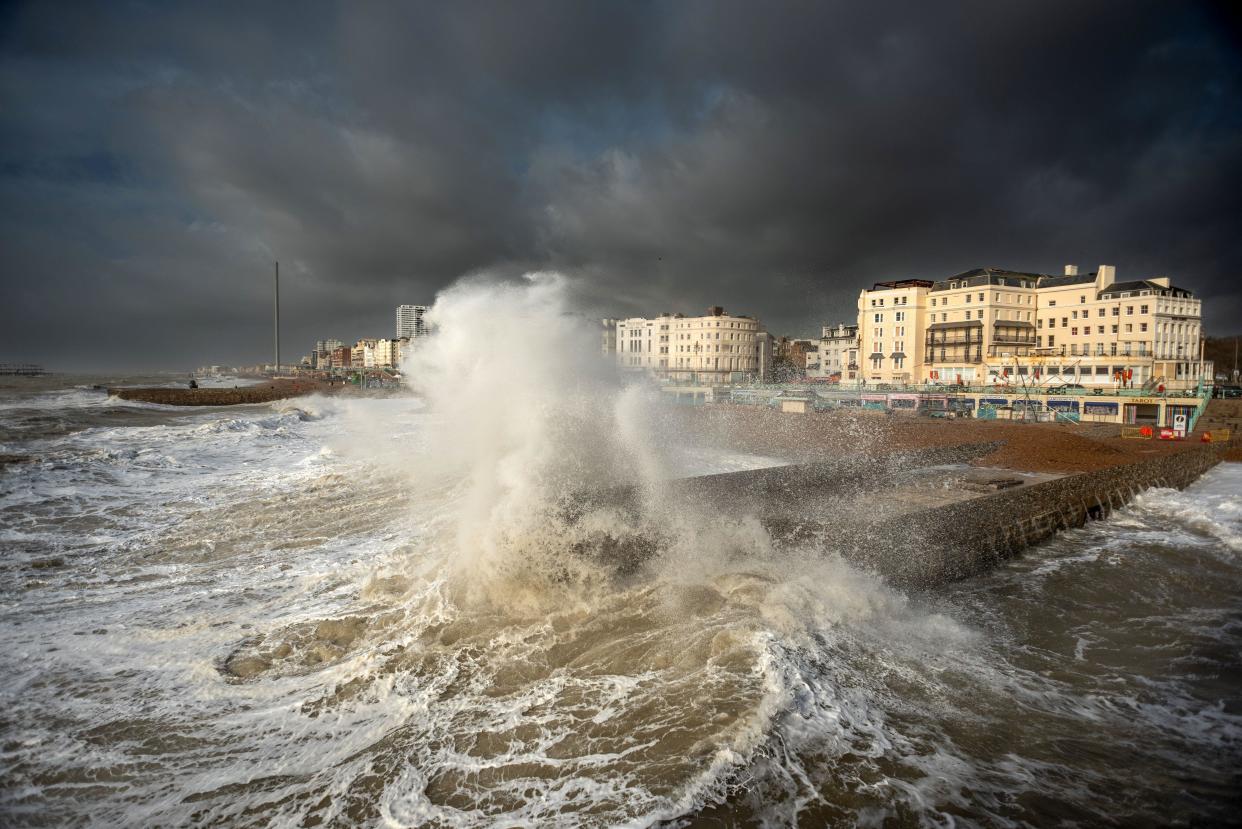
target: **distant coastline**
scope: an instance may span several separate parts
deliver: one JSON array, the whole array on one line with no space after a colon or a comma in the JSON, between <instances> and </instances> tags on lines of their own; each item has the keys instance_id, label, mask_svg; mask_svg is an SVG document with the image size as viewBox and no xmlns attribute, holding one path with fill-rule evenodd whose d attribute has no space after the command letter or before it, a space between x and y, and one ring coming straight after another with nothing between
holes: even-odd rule
<instances>
[{"instance_id":1,"label":"distant coastline","mask_svg":"<svg viewBox=\"0 0 1242 829\"><path fill-rule=\"evenodd\" d=\"M0 362L0 376L27 376L36 377L48 374L42 365L30 363L22 363Z\"/></svg>"}]
</instances>

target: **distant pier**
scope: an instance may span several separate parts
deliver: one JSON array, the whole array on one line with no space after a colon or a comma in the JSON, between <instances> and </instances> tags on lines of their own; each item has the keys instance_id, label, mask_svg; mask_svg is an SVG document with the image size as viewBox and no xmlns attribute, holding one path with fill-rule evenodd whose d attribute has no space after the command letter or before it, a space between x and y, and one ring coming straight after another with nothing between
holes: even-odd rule
<instances>
[{"instance_id":1,"label":"distant pier","mask_svg":"<svg viewBox=\"0 0 1242 829\"><path fill-rule=\"evenodd\" d=\"M0 363L0 376L42 376L48 373L41 365L30 363Z\"/></svg>"}]
</instances>

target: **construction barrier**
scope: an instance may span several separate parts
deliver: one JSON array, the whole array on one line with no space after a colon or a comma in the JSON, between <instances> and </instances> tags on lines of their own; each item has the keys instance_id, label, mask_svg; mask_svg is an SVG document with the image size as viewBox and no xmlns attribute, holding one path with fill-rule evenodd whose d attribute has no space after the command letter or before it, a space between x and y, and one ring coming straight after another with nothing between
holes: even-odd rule
<instances>
[{"instance_id":1,"label":"construction barrier","mask_svg":"<svg viewBox=\"0 0 1242 829\"><path fill-rule=\"evenodd\" d=\"M1206 443L1217 442L1228 442L1231 437L1231 429L1216 429L1207 431L1202 434L1201 441Z\"/></svg>"},{"instance_id":2,"label":"construction barrier","mask_svg":"<svg viewBox=\"0 0 1242 829\"><path fill-rule=\"evenodd\" d=\"M1139 427L1129 426L1123 426L1121 430L1121 437L1128 439L1152 439L1155 430L1150 426L1143 426Z\"/></svg>"}]
</instances>

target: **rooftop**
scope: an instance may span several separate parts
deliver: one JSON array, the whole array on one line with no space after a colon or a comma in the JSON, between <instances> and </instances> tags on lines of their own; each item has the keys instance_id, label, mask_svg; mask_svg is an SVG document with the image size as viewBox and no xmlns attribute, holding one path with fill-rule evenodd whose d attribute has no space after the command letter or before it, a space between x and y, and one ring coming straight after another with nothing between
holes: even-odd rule
<instances>
[{"instance_id":1,"label":"rooftop","mask_svg":"<svg viewBox=\"0 0 1242 829\"><path fill-rule=\"evenodd\" d=\"M930 288L933 284L932 280L916 279L906 279L904 280L899 280L880 282L874 283L872 290L879 290L918 287L925 287Z\"/></svg>"},{"instance_id":2,"label":"rooftop","mask_svg":"<svg viewBox=\"0 0 1242 829\"><path fill-rule=\"evenodd\" d=\"M1174 296L1189 298L1194 296L1189 290L1170 285L1166 286L1150 280L1137 280L1113 283L1099 292L1100 296L1114 295L1120 293L1147 290L1154 292L1167 292Z\"/></svg>"}]
</instances>

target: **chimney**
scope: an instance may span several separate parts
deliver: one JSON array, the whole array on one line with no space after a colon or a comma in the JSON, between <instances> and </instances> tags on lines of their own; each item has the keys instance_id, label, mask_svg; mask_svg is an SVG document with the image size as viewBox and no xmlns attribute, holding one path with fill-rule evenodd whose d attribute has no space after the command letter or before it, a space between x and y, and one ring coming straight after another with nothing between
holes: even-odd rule
<instances>
[{"instance_id":1,"label":"chimney","mask_svg":"<svg viewBox=\"0 0 1242 829\"><path fill-rule=\"evenodd\" d=\"M1099 289L1107 288L1113 284L1115 280L1115 266L1109 265L1099 265L1097 275L1097 285Z\"/></svg>"},{"instance_id":2,"label":"chimney","mask_svg":"<svg viewBox=\"0 0 1242 829\"><path fill-rule=\"evenodd\" d=\"M1069 276L1074 276L1078 275L1078 266L1074 264L1068 264L1064 266L1064 275Z\"/></svg>"},{"instance_id":3,"label":"chimney","mask_svg":"<svg viewBox=\"0 0 1242 829\"><path fill-rule=\"evenodd\" d=\"M708 309L708 315L715 317L724 316L724 308L720 306L710 306Z\"/></svg>"}]
</instances>

